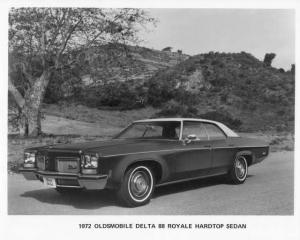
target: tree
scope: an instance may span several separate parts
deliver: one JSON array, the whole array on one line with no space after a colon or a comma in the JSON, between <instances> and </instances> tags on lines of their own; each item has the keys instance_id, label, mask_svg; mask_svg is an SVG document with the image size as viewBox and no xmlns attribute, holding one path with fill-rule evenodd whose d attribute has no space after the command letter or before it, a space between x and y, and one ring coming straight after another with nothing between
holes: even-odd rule
<instances>
[{"instance_id":1,"label":"tree","mask_svg":"<svg viewBox=\"0 0 300 240\"><path fill-rule=\"evenodd\" d=\"M154 21L154 19L148 16L146 12L140 9L126 9L64 8L21 8L17 9L11 9L9 16L9 59L14 61L9 61L9 76L12 72L12 69L16 67L21 70L23 77L26 82L23 96L15 86L15 84L9 77L9 91L13 95L22 114L20 125L24 135L36 136L41 134L41 105L43 101L46 89L53 73L62 69L76 67L77 58L71 57L72 53L110 43L119 43L123 44L136 43L138 40L137 33L141 26Z\"/></svg>"},{"instance_id":2,"label":"tree","mask_svg":"<svg viewBox=\"0 0 300 240\"><path fill-rule=\"evenodd\" d=\"M290 70L292 74L295 74L295 64L292 64L291 66L291 70Z\"/></svg>"},{"instance_id":3,"label":"tree","mask_svg":"<svg viewBox=\"0 0 300 240\"><path fill-rule=\"evenodd\" d=\"M172 48L173 47L166 47L162 49L162 51L171 52Z\"/></svg>"},{"instance_id":4,"label":"tree","mask_svg":"<svg viewBox=\"0 0 300 240\"><path fill-rule=\"evenodd\" d=\"M263 61L265 65L265 66L270 67L274 58L276 57L276 54L274 53L266 53L264 59L264 61Z\"/></svg>"}]
</instances>

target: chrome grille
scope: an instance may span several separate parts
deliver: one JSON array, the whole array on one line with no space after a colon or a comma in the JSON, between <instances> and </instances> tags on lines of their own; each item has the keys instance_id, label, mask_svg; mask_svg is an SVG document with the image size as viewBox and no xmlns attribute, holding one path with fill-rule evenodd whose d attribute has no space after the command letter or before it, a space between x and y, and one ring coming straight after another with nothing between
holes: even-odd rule
<instances>
[{"instance_id":1,"label":"chrome grille","mask_svg":"<svg viewBox=\"0 0 300 240\"><path fill-rule=\"evenodd\" d=\"M45 170L46 168L46 162L45 164L46 159L44 155L38 155L36 156L37 168L40 170Z\"/></svg>"},{"instance_id":2,"label":"chrome grille","mask_svg":"<svg viewBox=\"0 0 300 240\"><path fill-rule=\"evenodd\" d=\"M58 172L67 173L78 173L79 171L79 160L81 159L74 157L57 157L56 160L56 169Z\"/></svg>"}]
</instances>

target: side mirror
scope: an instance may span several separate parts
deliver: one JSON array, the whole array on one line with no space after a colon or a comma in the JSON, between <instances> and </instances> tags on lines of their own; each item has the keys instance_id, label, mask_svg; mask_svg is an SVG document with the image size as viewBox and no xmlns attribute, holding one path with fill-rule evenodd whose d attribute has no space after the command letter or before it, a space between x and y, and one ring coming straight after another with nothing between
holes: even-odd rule
<instances>
[{"instance_id":1,"label":"side mirror","mask_svg":"<svg viewBox=\"0 0 300 240\"><path fill-rule=\"evenodd\" d=\"M187 136L184 140L184 144L188 144L192 142L192 141L197 139L197 136L195 134L191 134Z\"/></svg>"},{"instance_id":2,"label":"side mirror","mask_svg":"<svg viewBox=\"0 0 300 240\"><path fill-rule=\"evenodd\" d=\"M187 139L190 140L196 140L197 138L198 137L194 134L191 134L187 136Z\"/></svg>"}]
</instances>

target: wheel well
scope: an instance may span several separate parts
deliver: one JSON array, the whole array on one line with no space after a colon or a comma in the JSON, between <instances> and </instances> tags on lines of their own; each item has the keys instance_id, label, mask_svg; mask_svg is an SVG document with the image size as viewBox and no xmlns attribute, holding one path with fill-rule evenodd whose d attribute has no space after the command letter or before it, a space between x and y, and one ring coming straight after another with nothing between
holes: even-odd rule
<instances>
[{"instance_id":1,"label":"wheel well","mask_svg":"<svg viewBox=\"0 0 300 240\"><path fill-rule=\"evenodd\" d=\"M156 182L157 182L161 179L162 175L162 169L161 164L153 160L147 160L145 161L138 161L131 164L127 167L125 172L129 170L131 167L139 165L142 165L150 167L154 175Z\"/></svg>"},{"instance_id":2,"label":"wheel well","mask_svg":"<svg viewBox=\"0 0 300 240\"><path fill-rule=\"evenodd\" d=\"M247 165L250 166L252 163L252 156L249 154L241 154L241 156L245 157L246 161L247 161Z\"/></svg>"}]
</instances>

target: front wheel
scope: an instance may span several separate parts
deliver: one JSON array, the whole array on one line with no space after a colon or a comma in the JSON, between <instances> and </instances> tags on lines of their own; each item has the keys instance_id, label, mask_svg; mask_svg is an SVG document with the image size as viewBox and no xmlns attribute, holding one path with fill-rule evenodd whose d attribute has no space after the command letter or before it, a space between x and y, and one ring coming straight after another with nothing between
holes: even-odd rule
<instances>
[{"instance_id":1,"label":"front wheel","mask_svg":"<svg viewBox=\"0 0 300 240\"><path fill-rule=\"evenodd\" d=\"M125 174L124 179L117 193L119 198L126 206L133 207L141 206L146 204L150 201L154 188L154 184L155 180L151 169L146 166L139 165L130 168Z\"/></svg>"},{"instance_id":2,"label":"front wheel","mask_svg":"<svg viewBox=\"0 0 300 240\"><path fill-rule=\"evenodd\" d=\"M248 166L246 158L243 156L237 156L233 163L232 168L229 174L229 177L232 183L233 182L235 184L239 184L244 183L244 182L246 179L248 171Z\"/></svg>"}]
</instances>

